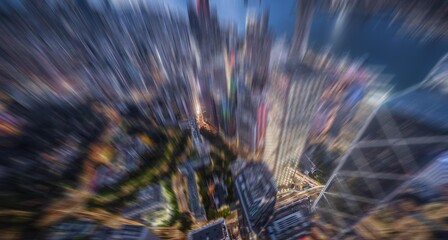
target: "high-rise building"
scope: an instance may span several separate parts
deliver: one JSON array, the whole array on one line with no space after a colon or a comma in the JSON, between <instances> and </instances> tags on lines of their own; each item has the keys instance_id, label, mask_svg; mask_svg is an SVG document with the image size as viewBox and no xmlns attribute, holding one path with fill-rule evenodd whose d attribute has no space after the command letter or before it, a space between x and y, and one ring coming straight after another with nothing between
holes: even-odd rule
<instances>
[{"instance_id":1,"label":"high-rise building","mask_svg":"<svg viewBox=\"0 0 448 240\"><path fill-rule=\"evenodd\" d=\"M245 88L240 88L241 91L238 93L239 99L237 113L237 121L238 147L241 152L255 152L257 145L256 146L257 135L257 99Z\"/></svg>"},{"instance_id":2,"label":"high-rise building","mask_svg":"<svg viewBox=\"0 0 448 240\"><path fill-rule=\"evenodd\" d=\"M341 153L345 153L356 138L356 134L360 131L370 115L387 97L389 93L390 89L384 82L378 81L373 81L367 88L365 93L361 100L357 103L355 107L351 109L353 115L352 115L348 121L342 123L342 125L335 131L330 131L328 135L325 139L325 142L328 146L330 150L333 150ZM338 112L338 116L343 114ZM340 120L337 117L335 120L336 121ZM333 129L337 126L332 126ZM335 124L341 124L340 122Z\"/></svg>"},{"instance_id":3,"label":"high-rise building","mask_svg":"<svg viewBox=\"0 0 448 240\"><path fill-rule=\"evenodd\" d=\"M213 239L220 240L230 240L230 238L228 230L225 222L223 218L219 219L211 222L199 228L193 230L188 233L188 240L215 240Z\"/></svg>"},{"instance_id":4,"label":"high-rise building","mask_svg":"<svg viewBox=\"0 0 448 240\"><path fill-rule=\"evenodd\" d=\"M266 132L267 125L268 107L266 100L262 99L260 99L257 103L257 119L255 141L255 148L256 150L260 150L264 147L264 143Z\"/></svg>"},{"instance_id":5,"label":"high-rise building","mask_svg":"<svg viewBox=\"0 0 448 240\"><path fill-rule=\"evenodd\" d=\"M220 94L221 100L221 104L220 108L221 112L220 124L222 127L222 132L226 137L231 138L235 137L236 133L236 121L237 99L237 80L238 76L237 72L238 68L237 49L236 28L233 28L233 30L229 31L229 37L226 48L223 55L224 59L225 71L225 85L222 89L226 91Z\"/></svg>"},{"instance_id":6,"label":"high-rise building","mask_svg":"<svg viewBox=\"0 0 448 240\"><path fill-rule=\"evenodd\" d=\"M420 173L419 178L418 180L424 182L429 183L436 186L440 186L448 183L448 164L447 166L448 158L448 153L444 153L440 155L439 155L437 160L428 167L425 170Z\"/></svg>"},{"instance_id":7,"label":"high-rise building","mask_svg":"<svg viewBox=\"0 0 448 240\"><path fill-rule=\"evenodd\" d=\"M219 59L211 69L210 87L209 88L215 105L213 106L216 112L217 125L215 127L224 137L232 139L236 133L236 119L235 119L237 99L236 82L237 75L235 73L235 56L234 52L226 52L224 54L218 57ZM205 109L209 112L213 111Z\"/></svg>"},{"instance_id":8,"label":"high-rise building","mask_svg":"<svg viewBox=\"0 0 448 240\"><path fill-rule=\"evenodd\" d=\"M245 153L250 155L257 156L262 153L266 132L268 112L268 107L265 94L263 93L251 93L250 90L243 86L244 87L239 87L238 97L237 122L238 146L240 153Z\"/></svg>"},{"instance_id":9,"label":"high-rise building","mask_svg":"<svg viewBox=\"0 0 448 240\"><path fill-rule=\"evenodd\" d=\"M292 40L292 45L290 51L290 58L295 59L301 61L305 55L308 45L308 40L310 32L312 20L314 12L314 0L297 0L297 13L294 32Z\"/></svg>"},{"instance_id":10,"label":"high-rise building","mask_svg":"<svg viewBox=\"0 0 448 240\"><path fill-rule=\"evenodd\" d=\"M310 142L315 143L319 143L329 138L333 138L338 135L342 127L351 117L359 105L358 104L365 94L367 88L372 78L368 73L357 64L346 67L338 74L333 74L331 82L325 90L323 94L319 109L314 118L312 129L310 133Z\"/></svg>"},{"instance_id":11,"label":"high-rise building","mask_svg":"<svg viewBox=\"0 0 448 240\"><path fill-rule=\"evenodd\" d=\"M236 189L236 194L239 200L238 203L238 216L240 233L243 238L248 238L260 234L264 227L268 222L269 218L273 212L275 203L277 190L270 171L267 168L263 162L243 162L240 158L234 165L242 164L243 166L233 167L232 175L234 175L234 182Z\"/></svg>"},{"instance_id":12,"label":"high-rise building","mask_svg":"<svg viewBox=\"0 0 448 240\"><path fill-rule=\"evenodd\" d=\"M338 165L318 198L312 207L319 216L318 224L328 231L328 235L343 238L344 234L352 232L352 227L359 221L362 216L394 198L417 176L430 164L437 160L442 154L448 150L448 107L446 103L448 99L447 88L448 77L447 73L448 59L446 56L434 69L424 82L389 99L374 111L367 123L359 133L356 140L347 153L338 163Z\"/></svg>"},{"instance_id":13,"label":"high-rise building","mask_svg":"<svg viewBox=\"0 0 448 240\"><path fill-rule=\"evenodd\" d=\"M267 113L267 105L265 101L265 91L269 76L269 64L272 41L272 37L268 29L268 13L265 11L260 15L254 12L249 11L246 18L246 28L244 41L244 45L241 52L244 59L240 62L241 73L238 79L238 102L237 119L238 147L240 152L247 153L255 157L262 151L266 129Z\"/></svg>"},{"instance_id":14,"label":"high-rise building","mask_svg":"<svg viewBox=\"0 0 448 240\"><path fill-rule=\"evenodd\" d=\"M197 0L197 10L199 17L203 17L205 18L210 17L210 11L209 0Z\"/></svg>"},{"instance_id":15,"label":"high-rise building","mask_svg":"<svg viewBox=\"0 0 448 240\"><path fill-rule=\"evenodd\" d=\"M390 200L379 205L379 206L363 215L357 223L353 226L352 230L344 234L343 238L346 239L352 236L365 239L407 239L411 238L418 239L446 239L446 233L443 233L446 228L444 221L446 217L448 209L446 202L448 182L448 178L447 151L439 155L426 167L417 175L404 183L397 196ZM411 211L403 207L411 202L416 205ZM430 224L434 227L425 228Z\"/></svg>"},{"instance_id":16,"label":"high-rise building","mask_svg":"<svg viewBox=\"0 0 448 240\"><path fill-rule=\"evenodd\" d=\"M262 90L266 84L269 72L269 64L272 41L272 37L268 28L268 14L265 10L261 16L254 12L248 12L246 19L246 30L244 42L244 49L246 80L245 78L246 84L251 90Z\"/></svg>"},{"instance_id":17,"label":"high-rise building","mask_svg":"<svg viewBox=\"0 0 448 240\"><path fill-rule=\"evenodd\" d=\"M223 58L224 42L222 36L222 31L220 27L216 13L210 11L209 0L197 0L196 5L190 4L188 7L188 13L189 23L192 35L191 42L192 40L193 52L197 57L194 71L197 84L196 85L198 95L197 106L199 106L199 110L202 114L203 120L214 129L220 129L219 117L222 112L222 100L221 96L217 97L216 91L222 91L221 87L216 88L216 83L221 81L222 76L216 76L215 70L217 65L220 71L223 68L224 64L220 62Z\"/></svg>"},{"instance_id":18,"label":"high-rise building","mask_svg":"<svg viewBox=\"0 0 448 240\"><path fill-rule=\"evenodd\" d=\"M310 228L311 224L310 217L310 198L297 198L298 193L290 192L282 197L277 198L275 209L271 219L265 228L264 235L266 239L276 240L291 239L297 239L310 233Z\"/></svg>"},{"instance_id":19,"label":"high-rise building","mask_svg":"<svg viewBox=\"0 0 448 240\"><path fill-rule=\"evenodd\" d=\"M268 167L273 171L279 189L287 189L292 182L292 176L297 169L299 162L307 140L312 118L316 111L319 100L326 84L326 77L303 65L299 65L293 69L287 69L284 71L275 73L272 78L274 79L268 94L270 110L266 135L266 146L263 159L267 162Z\"/></svg>"}]
</instances>

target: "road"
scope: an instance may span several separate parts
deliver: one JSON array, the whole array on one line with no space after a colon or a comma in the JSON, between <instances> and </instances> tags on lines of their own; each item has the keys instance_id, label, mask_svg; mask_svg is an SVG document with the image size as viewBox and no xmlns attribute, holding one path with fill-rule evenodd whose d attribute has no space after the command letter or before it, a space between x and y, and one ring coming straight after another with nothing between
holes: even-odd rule
<instances>
[{"instance_id":1,"label":"road","mask_svg":"<svg viewBox=\"0 0 448 240\"><path fill-rule=\"evenodd\" d=\"M276 205L283 205L283 206L302 199L308 196L313 197L311 196L316 195L320 193L324 186L322 185L318 185L320 186L315 186L311 188L302 191L292 190L289 191L280 195L277 199Z\"/></svg>"},{"instance_id":2,"label":"road","mask_svg":"<svg viewBox=\"0 0 448 240\"><path fill-rule=\"evenodd\" d=\"M300 171L295 171L294 177L300 181L307 183L312 186L312 187L321 185L321 183L320 183L306 175L299 172Z\"/></svg>"}]
</instances>

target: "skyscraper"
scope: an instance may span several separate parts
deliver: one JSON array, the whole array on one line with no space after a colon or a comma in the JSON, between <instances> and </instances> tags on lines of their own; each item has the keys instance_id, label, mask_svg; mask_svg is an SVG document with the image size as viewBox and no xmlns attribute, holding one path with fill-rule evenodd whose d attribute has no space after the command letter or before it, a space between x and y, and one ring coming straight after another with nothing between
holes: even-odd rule
<instances>
[{"instance_id":1,"label":"skyscraper","mask_svg":"<svg viewBox=\"0 0 448 240\"><path fill-rule=\"evenodd\" d=\"M194 240L213 239L230 240L230 238L226 224L224 219L223 218L219 218L219 219L212 222L210 222L203 226L199 228L193 230L188 233L188 240Z\"/></svg>"},{"instance_id":2,"label":"skyscraper","mask_svg":"<svg viewBox=\"0 0 448 240\"><path fill-rule=\"evenodd\" d=\"M239 95L238 110L237 114L238 116L237 120L238 140L238 147L240 151L245 152L252 152L256 150L256 146L257 120L257 100L254 95L253 97L250 93L245 87L241 87L240 90Z\"/></svg>"},{"instance_id":3,"label":"skyscraper","mask_svg":"<svg viewBox=\"0 0 448 240\"><path fill-rule=\"evenodd\" d=\"M240 159L233 166L234 183L236 188L236 194L239 200L238 214L240 234L245 239L251 236L260 234L273 212L275 204L277 190L273 181L272 174L267 168L263 162L248 162L247 164ZM242 167L238 165L242 163Z\"/></svg>"},{"instance_id":4,"label":"skyscraper","mask_svg":"<svg viewBox=\"0 0 448 240\"><path fill-rule=\"evenodd\" d=\"M271 35L268 30L268 15L266 11L259 15L254 12L248 12L246 19L246 33L244 41L244 46L241 52L244 57L240 65L241 69L238 84L238 105L237 120L238 142L238 147L241 152L258 155L262 150L266 128L267 106L264 99L266 86L269 76L269 64L272 40Z\"/></svg>"},{"instance_id":5,"label":"skyscraper","mask_svg":"<svg viewBox=\"0 0 448 240\"><path fill-rule=\"evenodd\" d=\"M209 0L197 0L197 10L199 17L206 17L204 18L210 17L210 13Z\"/></svg>"},{"instance_id":6,"label":"skyscraper","mask_svg":"<svg viewBox=\"0 0 448 240\"><path fill-rule=\"evenodd\" d=\"M265 149L263 158L273 172L279 189L287 189L292 182L292 177L298 166L299 160L306 142L312 119L317 108L317 104L326 85L326 77L303 65L297 67L286 69L273 75L273 82L268 94L270 102L270 111L266 135L266 142L269 146Z\"/></svg>"},{"instance_id":7,"label":"skyscraper","mask_svg":"<svg viewBox=\"0 0 448 240\"><path fill-rule=\"evenodd\" d=\"M367 88L366 93L355 107L350 110L353 111L353 116L350 116L350 119L342 125L337 133L330 134L326 136L325 141L328 146L330 150L335 150L339 152L344 153L348 150L350 146L355 139L357 134L362 128L366 121L370 115L387 97L389 93L390 89L384 82L377 81L373 81Z\"/></svg>"},{"instance_id":8,"label":"skyscraper","mask_svg":"<svg viewBox=\"0 0 448 240\"><path fill-rule=\"evenodd\" d=\"M301 61L305 55L308 45L308 40L312 21L314 10L314 0L297 0L297 13L294 32L292 40L292 45L290 51L290 57L297 60Z\"/></svg>"},{"instance_id":9,"label":"skyscraper","mask_svg":"<svg viewBox=\"0 0 448 240\"><path fill-rule=\"evenodd\" d=\"M268 18L269 20L268 12L265 11L260 15L254 12L248 12L246 19L246 30L244 48L246 79L246 84L252 91L255 90L261 91L266 84L269 72L269 64L272 42L272 38L268 28Z\"/></svg>"},{"instance_id":10,"label":"skyscraper","mask_svg":"<svg viewBox=\"0 0 448 240\"><path fill-rule=\"evenodd\" d=\"M221 107L222 107L221 98L216 96L216 90L221 91L222 88L215 89L218 77L220 81L221 76L216 76L216 67L219 71L224 64L218 61L223 59L223 50L224 42L221 33L222 32L215 12L210 12L209 0L197 0L195 6L189 1L188 12L189 24L193 38L190 39L194 48L193 51L197 57L194 72L197 79L198 105L199 110L202 114L203 120L216 129L220 129L219 116L222 112Z\"/></svg>"},{"instance_id":11,"label":"skyscraper","mask_svg":"<svg viewBox=\"0 0 448 240\"><path fill-rule=\"evenodd\" d=\"M447 226L444 220L447 216L448 206L445 199L447 195L448 179L447 151L436 156L420 173L413 176L411 180L405 182L399 191L397 196L363 215L354 225L351 231L344 234L342 238L346 239L351 236L366 239L446 239L446 232ZM403 207L410 203L415 204L411 211ZM430 224L435 227L424 228ZM426 216L421 219L417 216ZM411 220L411 225L408 224Z\"/></svg>"},{"instance_id":12,"label":"skyscraper","mask_svg":"<svg viewBox=\"0 0 448 240\"><path fill-rule=\"evenodd\" d=\"M310 198L302 198L294 196L296 193L291 191L287 195L277 198L275 209L272 217L266 227L264 234L266 239L276 240L283 239L299 239L299 237L309 234L310 226Z\"/></svg>"},{"instance_id":13,"label":"skyscraper","mask_svg":"<svg viewBox=\"0 0 448 240\"><path fill-rule=\"evenodd\" d=\"M448 99L447 88L448 77L447 73L448 59L446 56L434 69L424 82L388 100L373 113L362 131L358 134L357 139L348 152L341 160L318 198L312 207L320 217L318 223L325 229L332 229L328 234L332 236L343 237L345 233L349 233L362 216L394 198L418 175L430 164L437 160L442 154L448 150L448 107L446 103Z\"/></svg>"}]
</instances>

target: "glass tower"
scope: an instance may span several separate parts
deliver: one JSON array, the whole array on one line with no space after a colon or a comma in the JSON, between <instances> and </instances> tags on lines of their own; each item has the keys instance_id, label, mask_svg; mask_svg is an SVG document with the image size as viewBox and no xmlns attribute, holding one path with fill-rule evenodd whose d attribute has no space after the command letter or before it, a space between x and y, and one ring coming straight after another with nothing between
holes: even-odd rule
<instances>
[{"instance_id":1,"label":"glass tower","mask_svg":"<svg viewBox=\"0 0 448 240\"><path fill-rule=\"evenodd\" d=\"M318 215L317 224L329 235L338 238L347 237L343 234L351 232L354 225L365 215L393 199L430 165L436 161L438 156L448 150L448 104L448 87L448 58L444 57L436 66L426 79L420 84L398 95L387 100L373 113L364 128L358 135L357 139L347 152L339 161L338 165L318 198L312 207Z\"/></svg>"}]
</instances>

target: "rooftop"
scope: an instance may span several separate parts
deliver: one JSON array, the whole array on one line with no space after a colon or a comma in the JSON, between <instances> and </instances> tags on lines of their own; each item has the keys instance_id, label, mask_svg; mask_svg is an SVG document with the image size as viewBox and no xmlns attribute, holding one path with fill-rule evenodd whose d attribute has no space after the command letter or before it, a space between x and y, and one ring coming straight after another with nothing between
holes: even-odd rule
<instances>
[{"instance_id":1,"label":"rooftop","mask_svg":"<svg viewBox=\"0 0 448 240\"><path fill-rule=\"evenodd\" d=\"M249 230L259 233L268 220L273 211L277 192L275 184L273 181L272 175L265 165L260 162L247 164L241 172L237 176L235 184L242 208L244 214L244 218L247 223Z\"/></svg>"},{"instance_id":2,"label":"rooftop","mask_svg":"<svg viewBox=\"0 0 448 240\"><path fill-rule=\"evenodd\" d=\"M310 225L310 218L309 203L308 198L306 198L296 201L292 201L285 204L277 205L273 215L266 227L267 231L267 235L272 239L297 239L297 237L308 234Z\"/></svg>"},{"instance_id":3,"label":"rooftop","mask_svg":"<svg viewBox=\"0 0 448 240\"><path fill-rule=\"evenodd\" d=\"M227 227L223 218L221 218L217 220L212 222L205 225L200 228L190 231L188 235L188 240L216 240L229 239L229 236L227 231Z\"/></svg>"}]
</instances>

